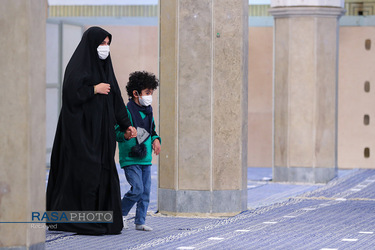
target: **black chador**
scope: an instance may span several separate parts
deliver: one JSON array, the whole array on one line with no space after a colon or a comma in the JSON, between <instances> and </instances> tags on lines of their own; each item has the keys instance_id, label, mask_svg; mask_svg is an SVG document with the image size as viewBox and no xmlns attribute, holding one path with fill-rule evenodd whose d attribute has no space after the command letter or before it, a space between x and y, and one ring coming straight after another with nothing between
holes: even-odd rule
<instances>
[{"instance_id":1,"label":"black chador","mask_svg":"<svg viewBox=\"0 0 375 250\"><path fill-rule=\"evenodd\" d=\"M47 189L47 211L113 211L113 223L59 223L54 230L76 232L80 234L116 234L121 232L123 226L121 208L119 179L114 160L115 149L116 145L114 128L116 123L120 125L121 130L125 131L131 124L125 107L117 81L115 77L110 56L103 60L99 58L97 48L107 36L111 42L111 34L98 27L92 27L85 31L81 40L66 68L63 83L62 105L52 151L50 170ZM110 91L108 95L94 94L94 86L100 83L110 83Z\"/></svg>"}]
</instances>

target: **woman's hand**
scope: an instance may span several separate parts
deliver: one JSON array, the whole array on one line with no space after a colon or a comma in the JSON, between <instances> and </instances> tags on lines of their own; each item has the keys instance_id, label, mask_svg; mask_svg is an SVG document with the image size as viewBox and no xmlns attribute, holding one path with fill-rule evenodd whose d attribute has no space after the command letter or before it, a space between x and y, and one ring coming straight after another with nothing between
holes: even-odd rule
<instances>
[{"instance_id":1,"label":"woman's hand","mask_svg":"<svg viewBox=\"0 0 375 250\"><path fill-rule=\"evenodd\" d=\"M100 83L94 86L94 93L97 94L103 94L108 95L108 94L110 91L110 84L106 83Z\"/></svg>"},{"instance_id":2,"label":"woman's hand","mask_svg":"<svg viewBox=\"0 0 375 250\"><path fill-rule=\"evenodd\" d=\"M152 147L156 156L157 155L160 153L161 149L161 147L159 139L155 139L152 145Z\"/></svg>"}]
</instances>

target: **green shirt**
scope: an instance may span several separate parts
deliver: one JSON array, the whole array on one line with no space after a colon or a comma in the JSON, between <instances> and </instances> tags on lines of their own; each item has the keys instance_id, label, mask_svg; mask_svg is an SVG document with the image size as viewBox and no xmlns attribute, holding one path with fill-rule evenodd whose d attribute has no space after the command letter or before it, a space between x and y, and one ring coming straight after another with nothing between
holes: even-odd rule
<instances>
[{"instance_id":1,"label":"green shirt","mask_svg":"<svg viewBox=\"0 0 375 250\"><path fill-rule=\"evenodd\" d=\"M142 158L143 159L128 156L130 151L132 147L136 145L136 138L133 138L127 141L124 137L124 132L120 131L119 125L116 125L115 129L116 133L116 139L118 143L119 151L119 161L122 168L127 166L134 165L151 165L152 159L152 144L155 139L159 139L161 144L161 139L155 131L154 120L152 116L152 128L151 135L144 143L147 149L147 153L146 157ZM133 121L129 110L127 110L132 126L133 125ZM144 119L146 115L142 112L140 112L141 118Z\"/></svg>"}]
</instances>

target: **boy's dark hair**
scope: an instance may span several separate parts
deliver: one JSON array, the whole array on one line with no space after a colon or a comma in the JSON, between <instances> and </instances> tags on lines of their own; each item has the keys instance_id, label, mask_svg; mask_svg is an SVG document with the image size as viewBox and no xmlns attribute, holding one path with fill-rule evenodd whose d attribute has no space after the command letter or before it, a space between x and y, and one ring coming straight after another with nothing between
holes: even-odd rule
<instances>
[{"instance_id":1,"label":"boy's dark hair","mask_svg":"<svg viewBox=\"0 0 375 250\"><path fill-rule=\"evenodd\" d=\"M133 98L133 91L136 90L140 95L142 90L146 89L150 89L154 90L158 87L159 83L159 81L155 76L153 73L151 73L144 71L135 71L129 75L129 81L126 86L127 93L129 97Z\"/></svg>"}]
</instances>

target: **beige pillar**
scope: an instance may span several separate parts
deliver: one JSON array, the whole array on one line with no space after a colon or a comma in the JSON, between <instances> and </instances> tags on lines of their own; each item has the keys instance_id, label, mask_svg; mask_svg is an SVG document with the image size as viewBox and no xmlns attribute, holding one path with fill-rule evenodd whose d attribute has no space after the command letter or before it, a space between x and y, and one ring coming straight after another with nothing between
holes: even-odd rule
<instances>
[{"instance_id":1,"label":"beige pillar","mask_svg":"<svg viewBox=\"0 0 375 250\"><path fill-rule=\"evenodd\" d=\"M338 27L338 19L344 12L341 1L333 1L317 0L309 1L309 7L301 0L291 1L283 0L273 0L270 12L275 17L274 34L274 150L273 177L274 181L326 183L337 175L337 97Z\"/></svg>"},{"instance_id":2,"label":"beige pillar","mask_svg":"<svg viewBox=\"0 0 375 250\"><path fill-rule=\"evenodd\" d=\"M0 102L0 202L0 247L6 249L44 249L45 233L45 228L44 224L19 223L22 222L30 222L33 211L41 212L45 210L45 194L46 176L45 153L45 43L45 31L47 0L2 0L0 6L0 28L1 32L0 41L2 48L0 52L0 77L1 81ZM3 223L5 222L19 222L17 223Z\"/></svg>"},{"instance_id":3,"label":"beige pillar","mask_svg":"<svg viewBox=\"0 0 375 250\"><path fill-rule=\"evenodd\" d=\"M234 215L246 209L247 197L247 80L248 30L248 0L160 0L160 133L162 140L162 151L160 156L158 200L159 211L166 214L179 215Z\"/></svg>"}]
</instances>

